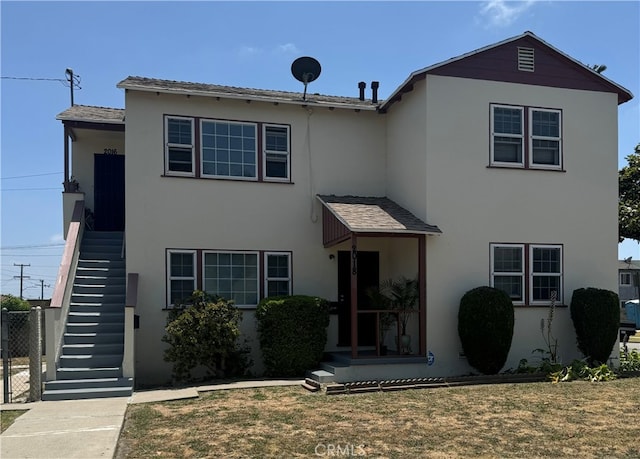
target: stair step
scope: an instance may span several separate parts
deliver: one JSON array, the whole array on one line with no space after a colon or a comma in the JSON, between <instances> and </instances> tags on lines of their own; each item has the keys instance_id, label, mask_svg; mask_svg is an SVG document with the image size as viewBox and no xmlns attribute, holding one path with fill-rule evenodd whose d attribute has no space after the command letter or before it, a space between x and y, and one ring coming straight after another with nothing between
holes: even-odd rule
<instances>
[{"instance_id":1,"label":"stair step","mask_svg":"<svg viewBox=\"0 0 640 459\"><path fill-rule=\"evenodd\" d=\"M124 342L120 343L92 343L70 344L64 344L62 347L62 355L84 355L89 354L94 355L123 354L124 348Z\"/></svg>"},{"instance_id":2,"label":"stair step","mask_svg":"<svg viewBox=\"0 0 640 459\"><path fill-rule=\"evenodd\" d=\"M101 333L92 332L84 333L72 333L68 332L64 334L64 344L107 344L124 343L124 332L116 333L117 332Z\"/></svg>"},{"instance_id":3,"label":"stair step","mask_svg":"<svg viewBox=\"0 0 640 459\"><path fill-rule=\"evenodd\" d=\"M116 367L122 363L122 354L116 354L94 355L90 354L80 355L66 355L60 355L59 362L60 368L91 368Z\"/></svg>"},{"instance_id":4,"label":"stair step","mask_svg":"<svg viewBox=\"0 0 640 459\"><path fill-rule=\"evenodd\" d=\"M50 390L59 390L91 388L130 387L133 385L133 378L117 377L111 378L94 378L88 379L62 380L50 381L45 383L45 391Z\"/></svg>"},{"instance_id":5,"label":"stair step","mask_svg":"<svg viewBox=\"0 0 640 459\"><path fill-rule=\"evenodd\" d=\"M104 312L123 313L125 308L124 306L124 302L120 303L110 303L106 304L102 303L72 303L70 306L70 312Z\"/></svg>"},{"instance_id":6,"label":"stair step","mask_svg":"<svg viewBox=\"0 0 640 459\"><path fill-rule=\"evenodd\" d=\"M105 294L87 293L72 293L71 302L74 303L113 303L117 304L119 303L124 305L126 297L124 293Z\"/></svg>"},{"instance_id":7,"label":"stair step","mask_svg":"<svg viewBox=\"0 0 640 459\"><path fill-rule=\"evenodd\" d=\"M103 325L110 323L124 323L124 306L121 311L113 312L100 311L88 312L79 312L73 311L69 312L67 324L82 324L97 323Z\"/></svg>"},{"instance_id":8,"label":"stair step","mask_svg":"<svg viewBox=\"0 0 640 459\"><path fill-rule=\"evenodd\" d=\"M322 384L326 383L335 382L335 374L331 372L324 370L316 370L314 371L308 372L307 377L312 380Z\"/></svg>"},{"instance_id":9,"label":"stair step","mask_svg":"<svg viewBox=\"0 0 640 459\"><path fill-rule=\"evenodd\" d=\"M121 387L95 388L69 389L44 391L42 395L42 401L74 400L100 398L119 397L130 397L133 391L132 386L123 386Z\"/></svg>"},{"instance_id":10,"label":"stair step","mask_svg":"<svg viewBox=\"0 0 640 459\"><path fill-rule=\"evenodd\" d=\"M94 294L107 295L118 295L125 296L126 286L123 278L122 284L117 284L113 283L107 284L107 282L90 284L74 284L72 292L73 295L90 295Z\"/></svg>"},{"instance_id":11,"label":"stair step","mask_svg":"<svg viewBox=\"0 0 640 459\"><path fill-rule=\"evenodd\" d=\"M66 332L72 334L83 334L94 333L98 334L107 333L120 333L124 331L124 322L114 323L110 323L87 322L85 323L67 323L66 328Z\"/></svg>"},{"instance_id":12,"label":"stair step","mask_svg":"<svg viewBox=\"0 0 640 459\"><path fill-rule=\"evenodd\" d=\"M118 378L122 377L122 367L62 367L56 370L56 379L59 380L82 379L109 378Z\"/></svg>"}]
</instances>

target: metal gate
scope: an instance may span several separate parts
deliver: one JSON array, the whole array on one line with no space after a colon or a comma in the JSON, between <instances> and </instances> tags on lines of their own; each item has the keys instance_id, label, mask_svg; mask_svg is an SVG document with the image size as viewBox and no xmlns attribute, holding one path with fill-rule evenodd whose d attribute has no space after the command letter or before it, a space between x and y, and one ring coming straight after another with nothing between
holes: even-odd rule
<instances>
[{"instance_id":1,"label":"metal gate","mask_svg":"<svg viewBox=\"0 0 640 459\"><path fill-rule=\"evenodd\" d=\"M42 389L42 334L42 309L38 307L27 311L8 311L2 308L1 325L2 382L3 403L14 403L40 400Z\"/></svg>"}]
</instances>

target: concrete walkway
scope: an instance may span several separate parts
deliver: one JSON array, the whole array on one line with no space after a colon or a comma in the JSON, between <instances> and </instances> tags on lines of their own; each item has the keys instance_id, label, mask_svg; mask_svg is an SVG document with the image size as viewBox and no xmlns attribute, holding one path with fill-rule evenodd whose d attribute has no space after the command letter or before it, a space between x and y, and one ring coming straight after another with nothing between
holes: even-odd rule
<instances>
[{"instance_id":1,"label":"concrete walkway","mask_svg":"<svg viewBox=\"0 0 640 459\"><path fill-rule=\"evenodd\" d=\"M54 459L81 458L85 459L102 458L113 458L128 404L157 402L198 397L200 392L208 392L218 390L279 386L301 385L303 380L251 380L231 383L177 389L155 390L136 392L130 397L121 397L72 401L53 401L22 404L5 404L0 406L1 411L18 410L28 410L0 435L0 459L26 458L41 458Z\"/></svg>"}]
</instances>

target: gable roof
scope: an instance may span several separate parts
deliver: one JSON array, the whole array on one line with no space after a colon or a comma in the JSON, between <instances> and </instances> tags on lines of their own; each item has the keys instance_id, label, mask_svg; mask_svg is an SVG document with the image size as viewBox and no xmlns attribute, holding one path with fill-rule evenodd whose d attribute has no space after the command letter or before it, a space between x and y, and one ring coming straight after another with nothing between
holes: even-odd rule
<instances>
[{"instance_id":1,"label":"gable roof","mask_svg":"<svg viewBox=\"0 0 640 459\"><path fill-rule=\"evenodd\" d=\"M67 121L75 121L91 123L121 124L124 125L125 115L125 110L122 109L82 105L74 105L56 116L56 120Z\"/></svg>"},{"instance_id":2,"label":"gable roof","mask_svg":"<svg viewBox=\"0 0 640 459\"><path fill-rule=\"evenodd\" d=\"M256 89L198 83L156 79L134 76L130 76L117 84L118 88L142 91L173 94L194 95L223 98L299 105L320 106L350 109L376 111L379 105L373 103L369 100L361 100L357 98L306 93L306 99L303 99L303 93L271 90Z\"/></svg>"},{"instance_id":3,"label":"gable roof","mask_svg":"<svg viewBox=\"0 0 640 459\"><path fill-rule=\"evenodd\" d=\"M389 97L380 107L380 112L385 112L406 93L412 90L415 83L426 78L427 74L519 83L534 85L618 93L618 105L634 98L631 92L546 42L531 32L527 31L521 35L496 43L413 72ZM517 59L518 47L533 48L535 52L535 71L520 71L517 67Z\"/></svg>"},{"instance_id":4,"label":"gable roof","mask_svg":"<svg viewBox=\"0 0 640 459\"><path fill-rule=\"evenodd\" d=\"M382 233L427 234L440 234L441 230L436 226L425 223L406 209L386 197L339 196L331 195L317 195L317 197L328 210L352 233Z\"/></svg>"}]
</instances>

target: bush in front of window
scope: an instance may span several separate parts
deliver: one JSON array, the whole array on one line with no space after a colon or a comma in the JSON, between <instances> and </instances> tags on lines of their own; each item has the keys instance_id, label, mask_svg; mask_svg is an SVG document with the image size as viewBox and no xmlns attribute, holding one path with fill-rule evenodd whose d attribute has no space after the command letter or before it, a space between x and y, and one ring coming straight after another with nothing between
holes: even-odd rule
<instances>
[{"instance_id":1,"label":"bush in front of window","mask_svg":"<svg viewBox=\"0 0 640 459\"><path fill-rule=\"evenodd\" d=\"M598 364L605 364L611 355L613 347L618 337L620 317L620 311L618 295L614 292L604 289L590 287L577 289L573 293L570 306L571 317L576 333L578 349L582 352L590 366Z\"/></svg>"},{"instance_id":2,"label":"bush in front of window","mask_svg":"<svg viewBox=\"0 0 640 459\"><path fill-rule=\"evenodd\" d=\"M514 309L512 301L504 291L492 287L482 286L468 291L461 299L458 317L458 331L464 352L470 365L483 374L497 374L505 364L512 342L514 326Z\"/></svg>"},{"instance_id":3,"label":"bush in front of window","mask_svg":"<svg viewBox=\"0 0 640 459\"><path fill-rule=\"evenodd\" d=\"M317 367L323 356L324 349L327 339L327 328L329 324L329 310L327 301L317 297L298 295L294 296L272 297L263 299L259 304L256 311L260 344L267 376L292 377L303 376L307 370L311 370Z\"/></svg>"},{"instance_id":4,"label":"bush in front of window","mask_svg":"<svg viewBox=\"0 0 640 459\"><path fill-rule=\"evenodd\" d=\"M251 363L248 357L249 350L239 345L238 340L240 336L239 323L243 314L234 306L233 302L211 296L203 292L195 291L192 296L181 305L169 311L165 335L161 340L170 345L165 351L164 360L173 363L173 376L178 381L193 381L192 371L199 368L204 368L206 375L198 379L220 378L244 375Z\"/></svg>"}]
</instances>

